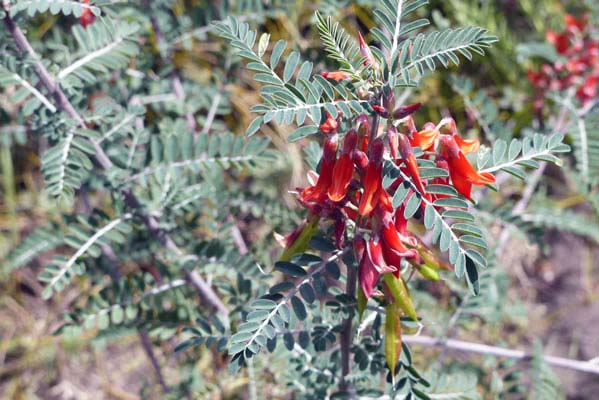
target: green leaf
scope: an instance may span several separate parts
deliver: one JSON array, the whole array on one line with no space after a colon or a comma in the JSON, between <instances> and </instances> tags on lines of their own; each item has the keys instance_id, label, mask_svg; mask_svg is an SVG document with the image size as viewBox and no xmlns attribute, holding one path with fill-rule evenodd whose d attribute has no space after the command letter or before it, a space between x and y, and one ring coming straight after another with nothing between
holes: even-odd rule
<instances>
[{"instance_id":1,"label":"green leaf","mask_svg":"<svg viewBox=\"0 0 599 400\"><path fill-rule=\"evenodd\" d=\"M295 296L294 295L291 299L291 301L292 307L297 318L301 321L305 320L307 317L307 312L303 303L300 299Z\"/></svg>"},{"instance_id":2,"label":"green leaf","mask_svg":"<svg viewBox=\"0 0 599 400\"><path fill-rule=\"evenodd\" d=\"M477 269L473 259L467 256L466 259L466 265L465 263L467 281L471 291L474 296L478 295L480 291L479 277Z\"/></svg>"},{"instance_id":3,"label":"green leaf","mask_svg":"<svg viewBox=\"0 0 599 400\"><path fill-rule=\"evenodd\" d=\"M427 204L425 208L424 217L424 224L426 229L428 230L432 229L435 222L435 212L434 208L432 204Z\"/></svg>"},{"instance_id":4,"label":"green leaf","mask_svg":"<svg viewBox=\"0 0 599 400\"><path fill-rule=\"evenodd\" d=\"M292 52L291 52L286 61L285 68L284 66L283 78L284 82L288 82L292 77L295 70L299 62L299 58L300 56L298 52L294 51Z\"/></svg>"},{"instance_id":5,"label":"green leaf","mask_svg":"<svg viewBox=\"0 0 599 400\"><path fill-rule=\"evenodd\" d=\"M273 48L270 59L270 65L273 70L277 66L281 56L286 46L286 42L282 39L278 41L277 42Z\"/></svg>"},{"instance_id":6,"label":"green leaf","mask_svg":"<svg viewBox=\"0 0 599 400\"><path fill-rule=\"evenodd\" d=\"M288 142L293 142L301 139L305 137L309 136L318 132L318 126L314 125L308 125L297 128L292 134L291 133L288 137Z\"/></svg>"},{"instance_id":7,"label":"green leaf","mask_svg":"<svg viewBox=\"0 0 599 400\"><path fill-rule=\"evenodd\" d=\"M421 202L421 198L420 197L417 193L413 193L409 199L408 200L405 207L404 213L404 217L407 219L411 218L418 210L420 206Z\"/></svg>"},{"instance_id":8,"label":"green leaf","mask_svg":"<svg viewBox=\"0 0 599 400\"><path fill-rule=\"evenodd\" d=\"M303 277L307 275L306 271L300 266L290 262L283 261L279 261L275 263L275 269L288 275L292 277Z\"/></svg>"},{"instance_id":9,"label":"green leaf","mask_svg":"<svg viewBox=\"0 0 599 400\"><path fill-rule=\"evenodd\" d=\"M253 135L259 130L263 123L263 118L262 116L258 116L252 121L246 130L245 134L249 137Z\"/></svg>"},{"instance_id":10,"label":"green leaf","mask_svg":"<svg viewBox=\"0 0 599 400\"><path fill-rule=\"evenodd\" d=\"M398 208L403 202L409 193L410 189L410 187L408 183L402 183L397 189L394 195L392 200L392 204L394 209Z\"/></svg>"}]
</instances>

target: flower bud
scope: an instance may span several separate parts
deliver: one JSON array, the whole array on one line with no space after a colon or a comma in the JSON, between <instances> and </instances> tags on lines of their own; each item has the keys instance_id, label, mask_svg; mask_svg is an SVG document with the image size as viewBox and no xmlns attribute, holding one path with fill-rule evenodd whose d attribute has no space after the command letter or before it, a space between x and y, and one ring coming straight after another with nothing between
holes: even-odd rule
<instances>
[{"instance_id":1,"label":"flower bud","mask_svg":"<svg viewBox=\"0 0 599 400\"><path fill-rule=\"evenodd\" d=\"M367 156L363 151L359 150L354 150L352 154L352 159L356 165L359 169L363 169L367 167L369 161Z\"/></svg>"},{"instance_id":2,"label":"flower bud","mask_svg":"<svg viewBox=\"0 0 599 400\"><path fill-rule=\"evenodd\" d=\"M378 69L380 68L371 50L364 40L360 32L358 32L359 44L360 51L363 58L364 57L365 58L364 65L366 66L371 65L374 69Z\"/></svg>"},{"instance_id":3,"label":"flower bud","mask_svg":"<svg viewBox=\"0 0 599 400\"><path fill-rule=\"evenodd\" d=\"M394 119L402 119L412 114L416 111L421 107L421 103L417 103L403 107L400 107L394 111L393 116Z\"/></svg>"}]
</instances>

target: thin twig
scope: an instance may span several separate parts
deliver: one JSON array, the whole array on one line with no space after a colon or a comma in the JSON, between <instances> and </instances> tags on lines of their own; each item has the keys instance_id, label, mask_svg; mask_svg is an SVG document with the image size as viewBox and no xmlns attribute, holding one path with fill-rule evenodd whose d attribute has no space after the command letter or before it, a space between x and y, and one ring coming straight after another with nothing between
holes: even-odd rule
<instances>
[{"instance_id":1,"label":"thin twig","mask_svg":"<svg viewBox=\"0 0 599 400\"><path fill-rule=\"evenodd\" d=\"M209 133L209 131L216 115L216 113L222 97L221 93L217 93L214 97L210 108L203 128L201 134L205 134Z\"/></svg>"},{"instance_id":2,"label":"thin twig","mask_svg":"<svg viewBox=\"0 0 599 400\"><path fill-rule=\"evenodd\" d=\"M253 359L252 360L251 358L247 360L248 377L249 395L249 399L252 400L257 400L258 398L256 383L256 377Z\"/></svg>"},{"instance_id":3,"label":"thin twig","mask_svg":"<svg viewBox=\"0 0 599 400\"><path fill-rule=\"evenodd\" d=\"M531 359L533 355L524 351L508 349L500 347L452 339L444 340L428 336L421 336L405 335L401 337L405 343L412 344L417 344L429 347L444 347L453 350L507 358L527 360ZM544 361L551 366L595 374L599 375L599 364L588 361L582 361L552 356L543 356Z\"/></svg>"},{"instance_id":4,"label":"thin twig","mask_svg":"<svg viewBox=\"0 0 599 400\"><path fill-rule=\"evenodd\" d=\"M145 330L141 330L137 333L139 333L140 341L143 349L149 359L156 374L160 385L166 394L169 390L163 375L162 370L153 350L152 344L148 335Z\"/></svg>"},{"instance_id":5,"label":"thin twig","mask_svg":"<svg viewBox=\"0 0 599 400\"><path fill-rule=\"evenodd\" d=\"M232 226L231 231L233 240L241 256L242 255L246 255L249 251L247 245L239 228L231 218L231 222Z\"/></svg>"}]
</instances>

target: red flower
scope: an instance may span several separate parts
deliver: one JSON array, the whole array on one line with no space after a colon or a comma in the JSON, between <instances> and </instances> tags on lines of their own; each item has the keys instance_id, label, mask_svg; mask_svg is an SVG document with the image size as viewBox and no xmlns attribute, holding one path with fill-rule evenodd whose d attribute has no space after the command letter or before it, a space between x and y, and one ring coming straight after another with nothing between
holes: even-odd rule
<instances>
[{"instance_id":1,"label":"red flower","mask_svg":"<svg viewBox=\"0 0 599 400\"><path fill-rule=\"evenodd\" d=\"M570 40L568 36L565 32L560 34L558 34L551 30L546 31L546 38L549 43L553 44L556 50L560 54L565 54L570 46Z\"/></svg>"},{"instance_id":2,"label":"red flower","mask_svg":"<svg viewBox=\"0 0 599 400\"><path fill-rule=\"evenodd\" d=\"M463 154L468 154L474 152L478 150L480 144L478 140L476 139L462 139L458 134L454 134L453 137L456 143Z\"/></svg>"},{"instance_id":3,"label":"red flower","mask_svg":"<svg viewBox=\"0 0 599 400\"><path fill-rule=\"evenodd\" d=\"M366 241L360 236L355 236L353 248L360 260L360 263L358 269L358 278L360 287L366 298L370 298L380 274L374 267L366 251Z\"/></svg>"},{"instance_id":4,"label":"red flower","mask_svg":"<svg viewBox=\"0 0 599 400\"><path fill-rule=\"evenodd\" d=\"M339 218L334 220L334 228L335 244L338 249L341 249L343 246L343 239L345 231L346 225L346 223L345 218Z\"/></svg>"},{"instance_id":5,"label":"red flower","mask_svg":"<svg viewBox=\"0 0 599 400\"><path fill-rule=\"evenodd\" d=\"M359 207L359 215L364 216L370 214L377 204L379 199L380 193L378 197L377 194L380 188L382 188L382 166L384 145L381 139L376 139L372 144L370 151L370 157L363 180L363 185L364 191L360 200Z\"/></svg>"},{"instance_id":6,"label":"red flower","mask_svg":"<svg viewBox=\"0 0 599 400\"><path fill-rule=\"evenodd\" d=\"M374 236L366 244L361 237L357 237L354 243L355 248L359 249L362 248L362 256L358 270L358 275L360 286L366 298L370 298L373 292L379 277L381 274L389 272L396 272L398 268L386 264L382 251L383 247L378 236Z\"/></svg>"},{"instance_id":7,"label":"red flower","mask_svg":"<svg viewBox=\"0 0 599 400\"><path fill-rule=\"evenodd\" d=\"M408 139L405 135L399 135L399 150L408 173L419 192L427 198L426 192L421 180L419 173L418 165L415 157L410 143Z\"/></svg>"},{"instance_id":8,"label":"red flower","mask_svg":"<svg viewBox=\"0 0 599 400\"><path fill-rule=\"evenodd\" d=\"M391 212L393 211L392 198L385 189L382 185L382 181L379 187L378 194L377 193L378 201L378 205L382 211Z\"/></svg>"},{"instance_id":9,"label":"red flower","mask_svg":"<svg viewBox=\"0 0 599 400\"><path fill-rule=\"evenodd\" d=\"M356 149L352 154L352 159L357 167L360 169L358 170L364 170L367 166L369 161L368 158L364 152L360 150Z\"/></svg>"},{"instance_id":10,"label":"red flower","mask_svg":"<svg viewBox=\"0 0 599 400\"><path fill-rule=\"evenodd\" d=\"M95 21L95 16L92 12L90 7L89 6L89 0L83 0L81 4L84 4L83 10L81 15L79 18L80 23L84 28L91 24Z\"/></svg>"},{"instance_id":11,"label":"red flower","mask_svg":"<svg viewBox=\"0 0 599 400\"><path fill-rule=\"evenodd\" d=\"M394 216L395 229L400 238L403 243L406 243L411 246L416 246L417 243L415 238L411 236L408 236L407 226L409 221L404 217L404 213L405 207L402 205L396 209Z\"/></svg>"},{"instance_id":12,"label":"red flower","mask_svg":"<svg viewBox=\"0 0 599 400\"><path fill-rule=\"evenodd\" d=\"M321 124L319 128L323 133L328 134L332 134L336 132L339 127L339 122L335 119L327 112L325 112L325 121Z\"/></svg>"},{"instance_id":13,"label":"red flower","mask_svg":"<svg viewBox=\"0 0 599 400\"><path fill-rule=\"evenodd\" d=\"M578 89L576 93L577 98L584 104L591 100L596 96L599 89L599 75L592 75L587 78L584 82Z\"/></svg>"},{"instance_id":14,"label":"red flower","mask_svg":"<svg viewBox=\"0 0 599 400\"><path fill-rule=\"evenodd\" d=\"M572 31L576 30L580 32L584 31L586 29L587 21L587 16L585 15L580 19L576 19L575 17L570 14L566 14L565 18L564 19L566 26L568 30Z\"/></svg>"},{"instance_id":15,"label":"red flower","mask_svg":"<svg viewBox=\"0 0 599 400\"><path fill-rule=\"evenodd\" d=\"M403 239L402 235L398 232L390 217L388 215L383 218L382 236L384 245L383 248L383 254L387 264L397 268L396 274L398 277L402 258L414 258L418 257L418 252L413 249L407 249L402 241Z\"/></svg>"},{"instance_id":16,"label":"red flower","mask_svg":"<svg viewBox=\"0 0 599 400\"><path fill-rule=\"evenodd\" d=\"M432 128L424 129L420 131L413 133L412 137L410 140L410 145L413 147L420 147L424 151L431 149L434 145L435 141L439 135L439 131L434 127Z\"/></svg>"},{"instance_id":17,"label":"red flower","mask_svg":"<svg viewBox=\"0 0 599 400\"><path fill-rule=\"evenodd\" d=\"M455 121L451 117L446 117L439 123L440 129L440 133L445 134L452 136L459 148L464 154L468 154L475 151L479 148L479 141L475 139L462 139L459 135L456 125Z\"/></svg>"},{"instance_id":18,"label":"red flower","mask_svg":"<svg viewBox=\"0 0 599 400\"><path fill-rule=\"evenodd\" d=\"M452 183L456 190L467 198L471 200L471 191L472 185L482 185L495 183L495 177L489 173L479 173L473 168L464 155L457 143L456 144L455 136L441 135L441 142L444 146L442 154L446 159Z\"/></svg>"},{"instance_id":19,"label":"red flower","mask_svg":"<svg viewBox=\"0 0 599 400\"><path fill-rule=\"evenodd\" d=\"M378 105L372 105L373 110L380 116L383 118L388 118L390 117L390 113L389 112L385 107Z\"/></svg>"},{"instance_id":20,"label":"red flower","mask_svg":"<svg viewBox=\"0 0 599 400\"><path fill-rule=\"evenodd\" d=\"M530 81L532 85L538 88L546 88L548 85L548 79L546 75L541 72L537 72L535 71L529 70L527 74L527 77L529 81Z\"/></svg>"},{"instance_id":21,"label":"red flower","mask_svg":"<svg viewBox=\"0 0 599 400\"><path fill-rule=\"evenodd\" d=\"M402 133L410 137L416 132L417 132L413 118L410 115L406 118L401 120L399 125L398 126L400 133ZM432 126L434 127L434 123Z\"/></svg>"},{"instance_id":22,"label":"red flower","mask_svg":"<svg viewBox=\"0 0 599 400\"><path fill-rule=\"evenodd\" d=\"M352 75L348 72L344 71L334 71L332 72L326 71L322 72L321 71L321 76L327 79L331 79L336 81L347 80L351 80Z\"/></svg>"},{"instance_id":23,"label":"red flower","mask_svg":"<svg viewBox=\"0 0 599 400\"><path fill-rule=\"evenodd\" d=\"M398 120L406 117L412 114L416 111L421 107L421 103L417 103L403 107L400 107L396 109L393 113L393 118Z\"/></svg>"},{"instance_id":24,"label":"red flower","mask_svg":"<svg viewBox=\"0 0 599 400\"><path fill-rule=\"evenodd\" d=\"M337 134L326 139L324 145L320 173L316 184L303 190L300 195L300 199L303 203L312 202L321 202L326 198L328 190L332 183L333 177L333 173L336 157L338 141Z\"/></svg>"},{"instance_id":25,"label":"red flower","mask_svg":"<svg viewBox=\"0 0 599 400\"><path fill-rule=\"evenodd\" d=\"M370 131L370 124L368 118L365 114L360 114L356 119L356 123L359 137L358 150L362 150L361 151L366 153L368 146Z\"/></svg>"},{"instance_id":26,"label":"red flower","mask_svg":"<svg viewBox=\"0 0 599 400\"><path fill-rule=\"evenodd\" d=\"M331 201L337 202L342 200L346 195L354 170L354 164L352 159L352 155L357 143L357 132L354 130L349 130L345 136L341 157L336 162L332 173L333 179L332 185L328 188L328 196Z\"/></svg>"}]
</instances>

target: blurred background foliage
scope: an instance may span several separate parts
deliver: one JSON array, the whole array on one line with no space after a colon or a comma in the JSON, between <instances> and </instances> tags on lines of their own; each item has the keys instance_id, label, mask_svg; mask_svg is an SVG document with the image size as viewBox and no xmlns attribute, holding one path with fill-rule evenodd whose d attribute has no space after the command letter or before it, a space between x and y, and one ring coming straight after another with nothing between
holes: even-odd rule
<instances>
[{"instance_id":1,"label":"blurred background foliage","mask_svg":"<svg viewBox=\"0 0 599 400\"><path fill-rule=\"evenodd\" d=\"M86 319L86 314L109 305L93 303L102 289L119 304L119 288L90 287L90 281L82 276L51 301L42 300L37 275L53 256L52 250L35 259L13 251L37 226L50 226L40 234L46 244L70 226L62 213L73 206L54 201L44 190L39 155L49 145L42 138L28 134L21 121L12 120L17 108L9 88L0 94L0 169L2 175L0 213L0 397L17 399L180 398L293 398L297 388L291 368L301 368L301 353L292 363L277 354L258 356L243 374L229 376L225 358L212 347L198 347L186 352L173 352L181 330L180 315L173 324L152 324L152 320L169 321L168 310L188 310L187 320L196 319L197 301L171 281L175 295L165 299L164 314L154 315L151 307L136 323L113 326L107 317L90 329L71 335L57 335L69 327L69 318ZM599 196L596 184L581 185L575 154L567 159L565 169L545 168L542 182L508 180L501 183L502 195L484 190L479 199L481 207L479 218L487 223L496 256L481 277L481 297L472 297L451 276L439 283L419 282L413 294L424 319L431 322L424 333L438 337L452 337L566 357L589 360L599 352L598 262L599 252ZM233 14L271 36L271 43L284 38L315 64L314 71L336 70L324 56L316 29L314 10L331 16L353 35L373 27L373 0L272 1L264 0L215 1L193 0L160 0L145 6L136 2L96 1L103 11L140 25L135 37L141 51L125 71L130 87L100 83L85 86L84 96L100 104L108 92L132 90L145 109L138 111L148 124L161 123L160 129L185 132L184 118L177 118L191 112L199 127L207 125L218 131L241 135L253 118L249 109L258 102L258 83L216 35L210 22ZM487 142L521 136L529 128L550 130L564 108L562 94L547 102L540 116L533 108L533 88L525 76L545 61L541 52L547 28L561 32L565 13L578 14L599 8L595 1L523 0L431 0L428 8L422 9L437 27L478 25L501 38L484 57L476 57L471 63L430 74L419 88L407 88L402 94L410 102L421 102L424 106L415 116L418 126L451 114L462 132ZM215 238L235 225L249 247L253 262L243 264L225 248L212 248L209 238L198 244L198 251L207 255L201 272L227 277L218 284L241 279L240 270L255 283L276 279L262 274L261 267L271 265L279 250L272 233L288 233L303 217L288 191L305 184L304 150L310 141L287 144L288 128L268 124L259 133L270 139L278 155L270 165L249 175L207 174L206 178L237 196L190 204L202 208L202 221L196 228ZM557 377L537 358L530 363L414 346L411 354L422 369L439 374L437 385L451 387L440 375L457 373L463 381L472 383L472 397L493 398L591 398L599 389L595 376L560 370ZM69 33L77 18L43 13L26 18L27 35L32 43L44 42L43 55L57 63L70 55L60 49L76 47ZM125 269L144 272L138 280L129 282L140 294L157 286L156 276L169 277L161 259L131 255ZM152 343L170 389L165 395L137 335L140 326ZM181 75L185 90L185 111L177 103L155 97L171 92L169 78L175 70ZM599 117L586 119L593 146L599 146ZM578 136L577 125L568 125L568 142L575 144ZM524 195L529 197L518 214L512 212ZM75 305L80 311L76 317L63 315ZM154 31L150 17L154 17L163 32ZM596 13L590 15L591 25L599 27ZM178 220L188 224L184 207ZM161 296L151 296L147 302L162 302Z\"/></svg>"}]
</instances>

